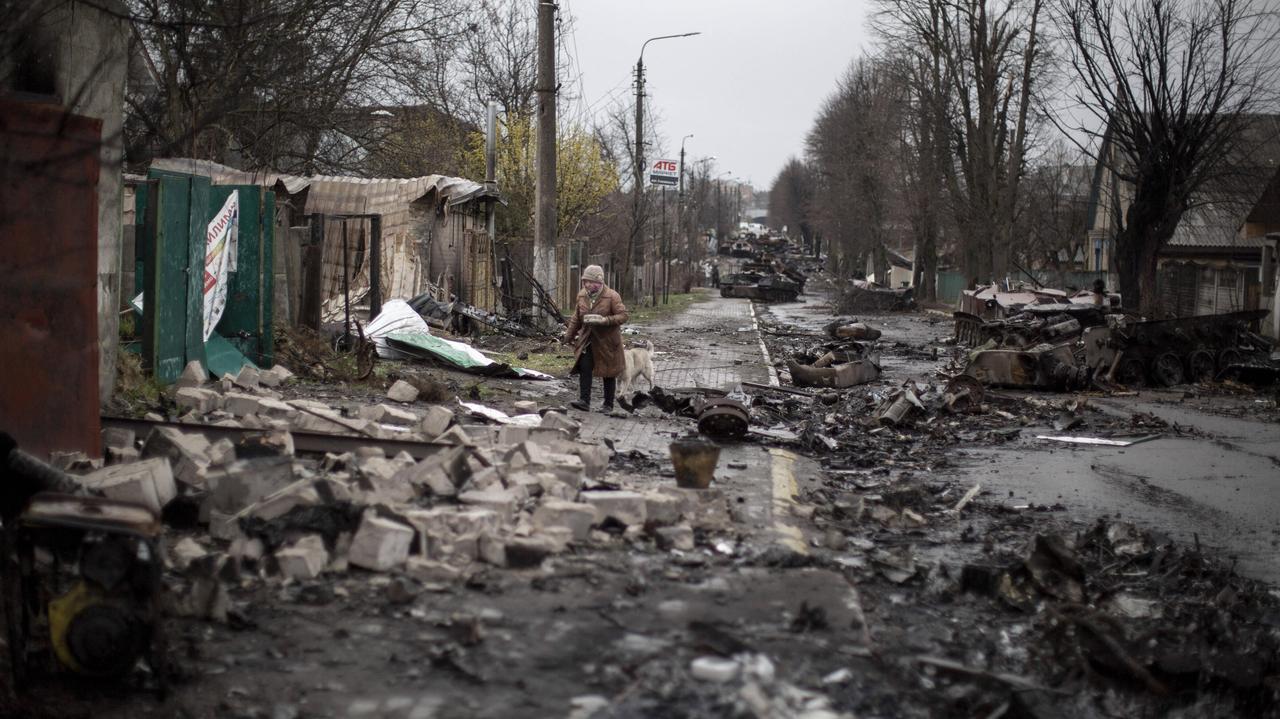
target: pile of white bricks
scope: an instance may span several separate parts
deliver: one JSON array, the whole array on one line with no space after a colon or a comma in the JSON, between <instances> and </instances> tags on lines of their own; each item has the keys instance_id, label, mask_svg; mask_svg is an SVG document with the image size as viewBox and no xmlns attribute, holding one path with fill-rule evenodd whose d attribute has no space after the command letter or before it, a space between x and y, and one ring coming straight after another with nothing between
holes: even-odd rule
<instances>
[{"instance_id":1,"label":"pile of white bricks","mask_svg":"<svg viewBox=\"0 0 1280 719\"><path fill-rule=\"evenodd\" d=\"M694 549L694 526L722 528L728 525L727 504L718 491L668 488L650 493L597 488L613 454L606 445L577 441L578 424L563 414L547 411L539 426L460 426L449 409L436 405L417 413L386 404L356 408L354 422L405 427L398 437L417 436L435 439L442 448L418 462L405 451L389 458L374 442L355 452L326 455L321 462L296 459L290 427L316 428L307 417L333 412L316 403L263 396L264 376L284 377L275 371L223 380L219 390L195 385L198 367L176 396L185 397L185 407L216 424L229 421L265 429L253 438L251 453L225 439L210 443L202 435L160 426L139 442L131 432L112 429L103 433L110 465L84 476L83 483L111 497L139 502L159 512L179 495L199 504L199 521L208 527L208 539L182 541L183 555L171 557L174 566L191 566L201 550L213 556L193 566L249 565L268 575L303 580L350 569L402 573L428 582L459 579L486 565L515 568L534 567L572 547L649 538L661 549L687 551ZM328 506L354 507L359 523L335 538L293 531L270 554L261 539L242 531L256 521L283 522L295 509ZM404 388L392 388L399 397L410 397Z\"/></svg>"}]
</instances>

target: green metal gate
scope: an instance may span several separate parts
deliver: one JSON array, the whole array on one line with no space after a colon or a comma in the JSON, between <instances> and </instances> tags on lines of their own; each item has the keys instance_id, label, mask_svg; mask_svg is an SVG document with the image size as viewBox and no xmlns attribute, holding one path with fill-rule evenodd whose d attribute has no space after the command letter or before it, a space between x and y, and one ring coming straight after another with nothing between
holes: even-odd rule
<instances>
[{"instance_id":1,"label":"green metal gate","mask_svg":"<svg viewBox=\"0 0 1280 719\"><path fill-rule=\"evenodd\" d=\"M160 382L173 383L188 362L198 359L215 377L227 373L235 374L246 364L269 366L273 362L272 301L272 256L274 225L274 193L257 186L213 186L207 177L152 170L147 184L139 186L136 197L137 237L135 290L143 293L142 330L143 360ZM239 193L237 270L229 274L227 304L217 326L206 343L203 339L203 281L207 224L232 192Z\"/></svg>"}]
</instances>

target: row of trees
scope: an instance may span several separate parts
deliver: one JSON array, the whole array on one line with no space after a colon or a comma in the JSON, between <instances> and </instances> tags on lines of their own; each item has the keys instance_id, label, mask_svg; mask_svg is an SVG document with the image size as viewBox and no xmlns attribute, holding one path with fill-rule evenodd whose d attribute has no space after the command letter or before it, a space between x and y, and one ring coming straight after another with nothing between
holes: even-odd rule
<instances>
[{"instance_id":1,"label":"row of trees","mask_svg":"<svg viewBox=\"0 0 1280 719\"><path fill-rule=\"evenodd\" d=\"M125 155L127 164L142 169L152 157L181 156L209 159L251 170L264 169L302 174L347 174L394 177L446 174L484 178L484 125L488 102L496 102L500 115L497 179L507 201L498 214L500 235L531 237L534 202L536 51L536 3L520 0L159 0L125 0L137 52L126 101ZM605 198L618 191L627 148L604 122L598 127L562 120L559 132L559 233L573 235L612 210ZM577 101L568 83L560 88L562 105ZM570 58L562 52L558 59L560 76L569 74ZM558 30L563 36L572 29L572 17L559 17Z\"/></svg>"},{"instance_id":2,"label":"row of trees","mask_svg":"<svg viewBox=\"0 0 1280 719\"><path fill-rule=\"evenodd\" d=\"M809 238L824 236L834 268L846 274L885 267L885 247L914 247L919 289L926 298L936 297L933 282L940 255L945 254L972 281L985 281L1077 256L1083 249L1088 187L1095 159L1134 187L1134 200L1117 218L1117 266L1127 303L1151 314L1155 303L1155 258L1198 193L1222 171L1228 148L1240 140L1240 117L1265 106L1274 73L1274 16L1248 0L880 0L873 27L883 40L880 51L856 59L823 105L808 136L804 156L787 164L774 181L770 209L775 218Z\"/></svg>"}]
</instances>

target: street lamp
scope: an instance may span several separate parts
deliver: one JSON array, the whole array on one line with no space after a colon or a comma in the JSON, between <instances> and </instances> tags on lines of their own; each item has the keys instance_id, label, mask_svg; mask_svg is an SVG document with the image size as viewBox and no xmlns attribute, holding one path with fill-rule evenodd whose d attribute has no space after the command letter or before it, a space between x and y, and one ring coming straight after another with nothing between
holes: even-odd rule
<instances>
[{"instance_id":1,"label":"street lamp","mask_svg":"<svg viewBox=\"0 0 1280 719\"><path fill-rule=\"evenodd\" d=\"M644 155L643 126L644 69L643 62L644 51L649 43L659 40L688 37L702 34L699 32L686 33L651 37L643 43L636 66L636 109L635 132L635 154L634 173L635 177L634 218L628 251L628 267L635 263L634 253L637 246L637 238L642 237L644 224L642 199L644 190L644 173L646 166ZM628 272L628 284L631 279Z\"/></svg>"}]
</instances>

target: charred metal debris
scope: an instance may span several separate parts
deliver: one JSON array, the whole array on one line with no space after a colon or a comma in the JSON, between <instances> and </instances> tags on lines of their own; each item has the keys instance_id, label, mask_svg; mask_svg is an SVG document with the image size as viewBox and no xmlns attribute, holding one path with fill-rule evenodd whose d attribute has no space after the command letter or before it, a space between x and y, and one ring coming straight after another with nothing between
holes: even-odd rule
<instances>
[{"instance_id":1,"label":"charred metal debris","mask_svg":"<svg viewBox=\"0 0 1280 719\"><path fill-rule=\"evenodd\" d=\"M1068 298L1062 291L1022 289L1006 292L990 286L963 293L960 309L955 312L955 342L972 348L962 372L992 386L1057 390L1150 386L1169 387L1186 383L1226 379L1266 385L1280 379L1280 365L1271 359L1273 342L1250 329L1267 311L1253 310L1174 319L1146 320L1118 312L1118 298L1084 291Z\"/></svg>"}]
</instances>

